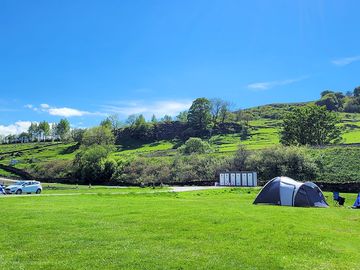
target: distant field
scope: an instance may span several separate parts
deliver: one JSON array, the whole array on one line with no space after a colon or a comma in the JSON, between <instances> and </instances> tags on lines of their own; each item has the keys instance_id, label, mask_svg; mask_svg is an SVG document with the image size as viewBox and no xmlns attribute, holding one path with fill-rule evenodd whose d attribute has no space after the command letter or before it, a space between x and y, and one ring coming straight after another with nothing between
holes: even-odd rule
<instances>
[{"instance_id":1,"label":"distant field","mask_svg":"<svg viewBox=\"0 0 360 270\"><path fill-rule=\"evenodd\" d=\"M358 244L360 240L360 211L335 207L327 209L299 208L251 205L258 190L242 189L220 189L177 194L171 193L148 194L111 195L100 192L96 195L64 196L16 197L0 199L0 203L6 211L6 218L0 219L1 232L0 236L0 269L359 269L360 256ZM344 194L349 204L355 200L355 194Z\"/></svg>"}]
</instances>

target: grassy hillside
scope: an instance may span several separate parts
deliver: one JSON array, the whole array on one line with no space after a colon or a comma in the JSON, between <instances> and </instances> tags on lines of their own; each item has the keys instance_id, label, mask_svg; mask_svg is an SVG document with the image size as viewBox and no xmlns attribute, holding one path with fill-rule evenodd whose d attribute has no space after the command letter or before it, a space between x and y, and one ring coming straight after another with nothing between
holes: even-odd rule
<instances>
[{"instance_id":1,"label":"grassy hillside","mask_svg":"<svg viewBox=\"0 0 360 270\"><path fill-rule=\"evenodd\" d=\"M358 269L360 258L358 250L360 211L336 207L328 209L315 209L251 205L258 190L242 189L220 189L209 191L199 191L178 194L174 193L114 195L110 194L63 196L19 197L1 198L1 204L4 209L11 209L11 214L0 220L2 231L0 235L0 269L174 269ZM355 194L346 194L347 200L352 202L355 198Z\"/></svg>"},{"instance_id":2,"label":"grassy hillside","mask_svg":"<svg viewBox=\"0 0 360 270\"><path fill-rule=\"evenodd\" d=\"M26 171L36 170L44 164L56 160L69 161L73 159L78 151L78 147L73 143L64 144L58 143L31 143L25 144L0 145L0 163L8 166L13 159L19 162L15 167ZM242 141L240 134L217 135L210 138L209 143L214 151L212 155L220 155L231 156L238 148L240 144L251 150L259 150L279 144L279 134L282 120L261 118L249 122L250 130L250 135L248 139ZM337 147L328 149L319 149L311 151L314 156L322 160L325 164L319 180L334 181L340 177L344 180L355 181L359 181L360 177L360 171L355 164L360 160L359 156L360 148L358 147L346 148ZM118 150L112 153L110 156L116 160L123 159L132 159L138 157L165 159L173 158L177 153L176 148L182 143L178 141L160 141L146 144L142 144L137 141L130 141L125 145L118 145ZM341 114L341 121L340 125L343 131L341 144L355 144L360 143L360 114ZM7 176L15 176L14 174L0 169L0 175ZM283 106L276 109L279 110L284 110Z\"/></svg>"}]
</instances>

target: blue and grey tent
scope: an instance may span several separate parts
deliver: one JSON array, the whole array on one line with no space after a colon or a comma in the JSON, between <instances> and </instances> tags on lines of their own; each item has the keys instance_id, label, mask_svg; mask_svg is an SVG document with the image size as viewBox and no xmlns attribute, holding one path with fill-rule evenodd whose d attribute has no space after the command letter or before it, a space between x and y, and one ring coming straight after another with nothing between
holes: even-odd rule
<instances>
[{"instance_id":1,"label":"blue and grey tent","mask_svg":"<svg viewBox=\"0 0 360 270\"><path fill-rule=\"evenodd\" d=\"M355 202L353 206L353 208L360 209L360 193L359 193Z\"/></svg>"},{"instance_id":2,"label":"blue and grey tent","mask_svg":"<svg viewBox=\"0 0 360 270\"><path fill-rule=\"evenodd\" d=\"M306 183L299 182L287 177L276 177L268 182L263 188L255 199L254 204L265 204L286 206L309 207L329 207L322 192L319 187L315 184L311 182L304 182Z\"/></svg>"}]
</instances>

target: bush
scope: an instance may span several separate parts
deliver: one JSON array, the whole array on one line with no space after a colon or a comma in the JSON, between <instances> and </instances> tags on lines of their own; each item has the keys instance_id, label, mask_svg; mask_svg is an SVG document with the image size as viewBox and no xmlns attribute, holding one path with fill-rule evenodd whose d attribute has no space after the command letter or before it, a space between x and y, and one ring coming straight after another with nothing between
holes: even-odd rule
<instances>
[{"instance_id":1,"label":"bush","mask_svg":"<svg viewBox=\"0 0 360 270\"><path fill-rule=\"evenodd\" d=\"M102 126L98 126L100 127L89 128L91 129L86 130L82 136L81 142L83 146L102 145L113 145L115 141L115 137L110 129Z\"/></svg>"},{"instance_id":2,"label":"bush","mask_svg":"<svg viewBox=\"0 0 360 270\"><path fill-rule=\"evenodd\" d=\"M83 149L77 154L75 158L74 163L75 174L76 178L83 180L83 184L84 183L102 184L110 179L115 170L113 167L115 163L111 161L107 161L108 156L112 149L110 146L94 145ZM111 174L110 173L111 170L113 170Z\"/></svg>"},{"instance_id":3,"label":"bush","mask_svg":"<svg viewBox=\"0 0 360 270\"><path fill-rule=\"evenodd\" d=\"M218 172L224 169L227 165L227 160L222 157L192 155L191 157L182 157L178 156L174 161L172 165L171 172L171 178L172 182L181 182L183 183L216 181Z\"/></svg>"},{"instance_id":4,"label":"bush","mask_svg":"<svg viewBox=\"0 0 360 270\"><path fill-rule=\"evenodd\" d=\"M49 180L59 178L71 178L73 171L72 161L70 160L54 160L44 163L40 163L36 164L33 168L28 171L30 174L37 178L47 179Z\"/></svg>"},{"instance_id":5,"label":"bush","mask_svg":"<svg viewBox=\"0 0 360 270\"><path fill-rule=\"evenodd\" d=\"M211 147L210 147L209 143L206 142L199 138L189 138L185 143L185 144L178 149L181 153L186 154L191 154L195 153L202 154L207 153L211 151Z\"/></svg>"},{"instance_id":6,"label":"bush","mask_svg":"<svg viewBox=\"0 0 360 270\"><path fill-rule=\"evenodd\" d=\"M157 162L157 160L151 160L143 158L139 158L131 161L124 161L118 165L116 173L112 176L112 183L117 184L123 183L128 184L159 184L164 182L168 182L170 178L170 164L167 162Z\"/></svg>"},{"instance_id":7,"label":"bush","mask_svg":"<svg viewBox=\"0 0 360 270\"><path fill-rule=\"evenodd\" d=\"M286 176L291 177L297 180L308 181L312 180L316 178L318 169L315 160L305 153L305 149L297 147L287 147L280 146L253 153L246 161L247 168L257 171L261 180L269 180L277 176Z\"/></svg>"}]
</instances>

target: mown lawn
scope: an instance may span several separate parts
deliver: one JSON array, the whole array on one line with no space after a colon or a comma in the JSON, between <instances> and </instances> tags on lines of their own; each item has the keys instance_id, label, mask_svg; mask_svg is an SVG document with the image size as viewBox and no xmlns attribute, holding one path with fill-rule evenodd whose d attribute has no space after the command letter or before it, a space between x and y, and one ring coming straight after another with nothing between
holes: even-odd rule
<instances>
[{"instance_id":1,"label":"mown lawn","mask_svg":"<svg viewBox=\"0 0 360 270\"><path fill-rule=\"evenodd\" d=\"M218 189L177 194L173 193L118 195L101 194L95 195L23 197L4 198L0 200L4 214L0 222L2 230L0 236L0 269L359 269L360 265L359 243L360 239L360 211L343 208L316 209L264 206L255 206L251 204L258 190L240 189ZM347 199L351 202L355 199L355 195L347 195Z\"/></svg>"}]
</instances>

